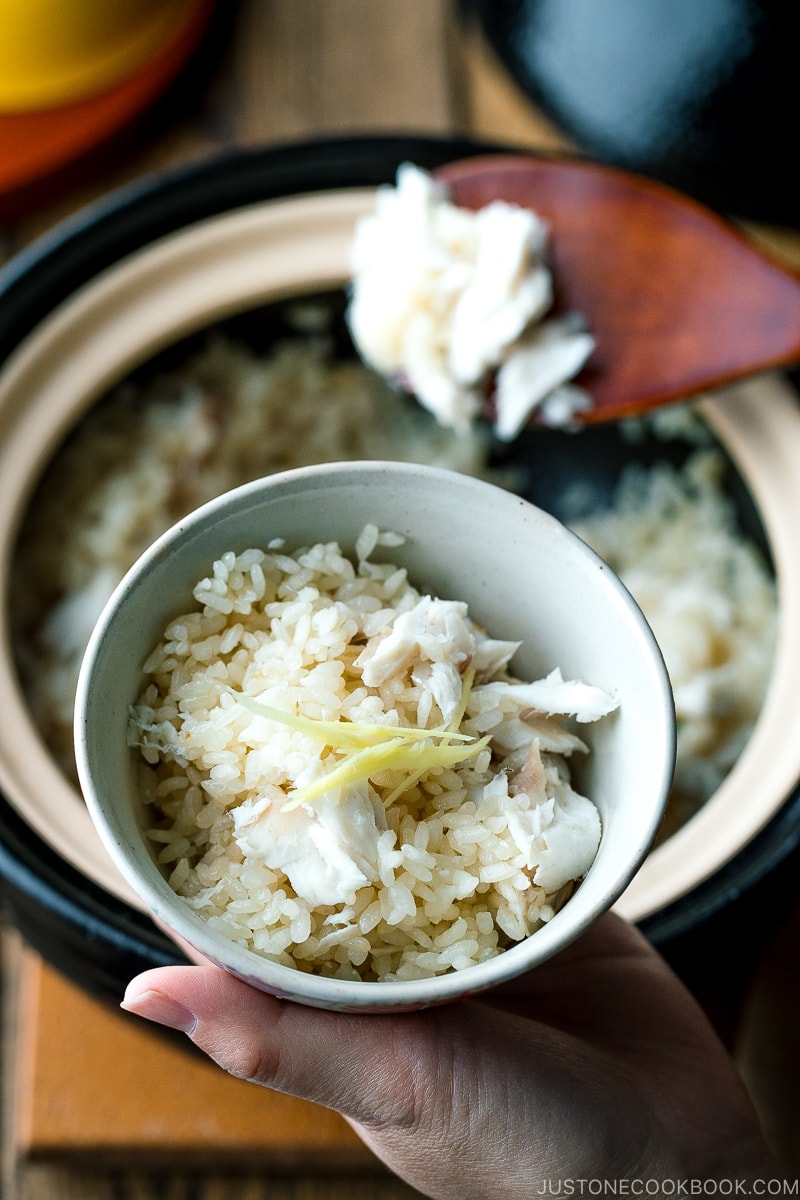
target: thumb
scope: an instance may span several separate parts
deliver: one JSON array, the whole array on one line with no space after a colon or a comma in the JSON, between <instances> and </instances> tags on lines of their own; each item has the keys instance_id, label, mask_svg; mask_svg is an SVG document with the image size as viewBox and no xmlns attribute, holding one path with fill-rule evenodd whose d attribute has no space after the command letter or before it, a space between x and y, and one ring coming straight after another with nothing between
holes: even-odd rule
<instances>
[{"instance_id":1,"label":"thumb","mask_svg":"<svg viewBox=\"0 0 800 1200\"><path fill-rule=\"evenodd\" d=\"M232 1075L336 1109L359 1126L405 1125L414 1109L411 1058L407 1051L415 1016L366 1016L329 1012L275 998L210 965L161 967L141 974L129 984L122 1006L125 1010L186 1033L196 1045ZM406 1053L399 1051L398 1040L406 1045Z\"/></svg>"}]
</instances>

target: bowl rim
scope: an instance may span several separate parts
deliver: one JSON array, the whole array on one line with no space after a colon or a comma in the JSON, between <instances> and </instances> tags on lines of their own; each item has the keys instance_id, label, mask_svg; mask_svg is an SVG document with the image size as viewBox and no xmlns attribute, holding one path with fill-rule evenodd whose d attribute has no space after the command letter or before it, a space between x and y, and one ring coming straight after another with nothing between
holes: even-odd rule
<instances>
[{"instance_id":1,"label":"bowl rim","mask_svg":"<svg viewBox=\"0 0 800 1200\"><path fill-rule=\"evenodd\" d=\"M231 151L203 162L159 172L113 192L51 230L0 269L0 300L6 319L0 328L0 361L47 320L51 312L125 256L193 224L266 200L390 182L399 162L407 160L431 167L455 158L492 151L531 154L526 147L449 138L401 135L316 139L273 147ZM674 937L719 911L740 889L757 883L762 873L783 862L800 840L800 793L796 766L785 764L773 812L766 814L751 843L715 864L684 893L676 895L661 909L636 903L622 912L658 940ZM21 826L11 854L3 854L15 879L25 867L19 886L37 895L44 884L37 874L38 856L54 854L46 837L24 827L16 805L4 804L10 823ZM137 909L128 910L129 896L110 893L101 884L64 857L64 893L91 896L96 909L90 921L103 920L106 902L149 931ZM704 408L712 427L719 412L724 438L731 438L735 458L746 449L747 413L729 422L713 399ZM767 407L781 407L792 446L797 444L792 428L796 401L788 386L775 380ZM782 463L788 457L786 444L779 436L772 447ZM63 901L56 882L46 902L58 905ZM29 863L21 864L22 835L30 846Z\"/></svg>"}]
</instances>

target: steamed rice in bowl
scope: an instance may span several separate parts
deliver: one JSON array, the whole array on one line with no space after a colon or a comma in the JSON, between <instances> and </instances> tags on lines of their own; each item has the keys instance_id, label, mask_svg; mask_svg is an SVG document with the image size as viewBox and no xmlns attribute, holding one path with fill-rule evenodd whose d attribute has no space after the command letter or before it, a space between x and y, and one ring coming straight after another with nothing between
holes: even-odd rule
<instances>
[{"instance_id":1,"label":"steamed rice in bowl","mask_svg":"<svg viewBox=\"0 0 800 1200\"><path fill-rule=\"evenodd\" d=\"M138 560L108 604L91 638L78 686L75 730L79 776L91 817L112 859L145 906L201 953L260 987L325 1007L414 1007L481 990L537 964L572 940L619 897L646 855L662 812L673 767L674 719L667 676L652 633L625 589L597 556L555 519L507 491L454 472L390 462L321 465L270 476L217 498L177 524ZM141 749L159 761L147 766L149 803L143 803ZM371 551L380 530L395 530L397 544ZM335 900L339 871L347 887ZM365 510L376 524L364 531Z\"/></svg>"},{"instance_id":2,"label":"steamed rice in bowl","mask_svg":"<svg viewBox=\"0 0 800 1200\"><path fill-rule=\"evenodd\" d=\"M194 590L196 608L172 621L144 666L148 682L131 714L130 740L147 762L138 775L152 823L146 833L172 887L220 933L284 965L353 980L413 980L477 965L527 937L551 918L592 864L602 834L599 812L570 782L569 760L589 749L565 718L585 723L605 717L619 702L598 688L561 678L559 671L531 684L514 680L507 667L519 644L493 639L471 621L464 603L422 595L409 583L406 571L375 556L398 540L367 526L359 540L354 563L333 542L290 553L282 545L223 555Z\"/></svg>"}]
</instances>

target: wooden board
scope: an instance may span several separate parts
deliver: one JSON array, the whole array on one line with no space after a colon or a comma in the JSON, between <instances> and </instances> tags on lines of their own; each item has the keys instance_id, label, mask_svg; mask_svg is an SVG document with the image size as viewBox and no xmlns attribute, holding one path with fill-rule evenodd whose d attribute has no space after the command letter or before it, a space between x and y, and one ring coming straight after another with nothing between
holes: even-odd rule
<instances>
[{"instance_id":1,"label":"wooden board","mask_svg":"<svg viewBox=\"0 0 800 1200\"><path fill-rule=\"evenodd\" d=\"M375 1166L375 1160L340 1116L328 1110L233 1078L203 1058L162 1037L153 1026L91 998L55 973L30 951L23 952L17 981L15 1056L9 1098L13 1101L12 1137L17 1155L30 1160L68 1157L99 1158L113 1162L228 1163L254 1162L271 1164L282 1169Z\"/></svg>"}]
</instances>

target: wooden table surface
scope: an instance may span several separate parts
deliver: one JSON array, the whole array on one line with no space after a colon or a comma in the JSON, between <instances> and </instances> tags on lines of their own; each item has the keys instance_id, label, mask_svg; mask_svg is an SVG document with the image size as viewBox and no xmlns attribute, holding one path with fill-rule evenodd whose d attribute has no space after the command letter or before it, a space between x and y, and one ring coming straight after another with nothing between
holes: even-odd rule
<instances>
[{"instance_id":1,"label":"wooden table surface","mask_svg":"<svg viewBox=\"0 0 800 1200\"><path fill-rule=\"evenodd\" d=\"M0 229L0 257L7 256L87 202L131 180L169 165L198 161L229 147L257 146L314 135L370 132L465 133L550 150L570 145L511 84L475 31L464 23L455 0L226 0L227 17L206 68L166 106L160 105L135 134L128 134L66 187L62 186ZM212 1174L186 1171L111 1171L80 1164L67 1167L19 1165L5 1159L2 1186L4 1200L343 1200L398 1200L418 1194L386 1175L266 1178L264 1172ZM750 227L750 231L795 264L800 264L800 236L788 231Z\"/></svg>"}]
</instances>

